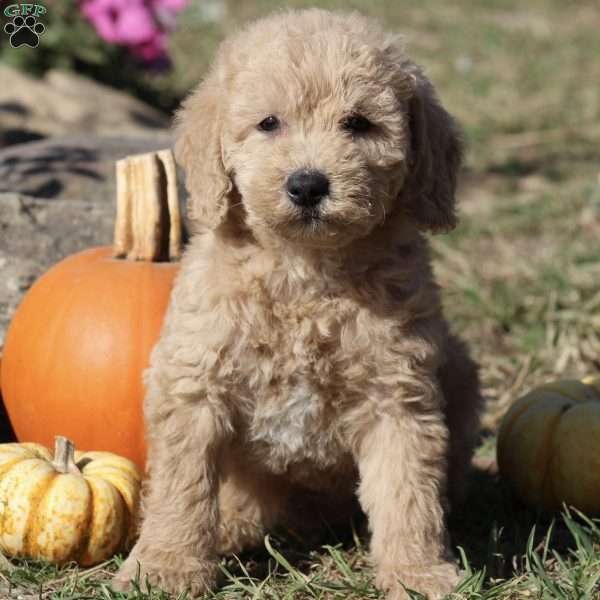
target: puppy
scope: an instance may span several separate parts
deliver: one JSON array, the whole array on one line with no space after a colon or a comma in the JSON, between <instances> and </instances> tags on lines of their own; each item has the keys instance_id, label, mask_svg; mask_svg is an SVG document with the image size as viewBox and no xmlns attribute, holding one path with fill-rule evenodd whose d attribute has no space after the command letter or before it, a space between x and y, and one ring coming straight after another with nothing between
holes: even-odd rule
<instances>
[{"instance_id":1,"label":"puppy","mask_svg":"<svg viewBox=\"0 0 600 600\"><path fill-rule=\"evenodd\" d=\"M345 15L315 10L279 13L249 26L222 44L210 73L178 112L176 155L186 172L191 217L196 229L183 259L161 336L146 374L145 415L149 448L148 479L143 502L143 520L138 542L117 576L117 587L125 587L140 565L142 576L168 590L201 593L216 587L218 553L234 552L262 542L265 531L293 516L294 501L308 492L334 508L357 494L372 531L371 550L378 585L393 599L407 598L403 585L438 599L453 588L460 574L449 550L445 521L449 493L458 497L473 446L481 403L477 372L462 343L447 333L424 232L449 230L455 226L455 183L461 157L460 133L420 68L406 57L400 40L358 14Z\"/></svg>"}]
</instances>

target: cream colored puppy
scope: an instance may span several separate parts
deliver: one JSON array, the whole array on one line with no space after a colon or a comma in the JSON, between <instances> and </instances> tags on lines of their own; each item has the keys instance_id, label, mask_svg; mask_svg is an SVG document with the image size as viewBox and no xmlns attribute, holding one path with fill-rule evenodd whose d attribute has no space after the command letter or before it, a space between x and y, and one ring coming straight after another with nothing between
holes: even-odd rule
<instances>
[{"instance_id":1,"label":"cream colored puppy","mask_svg":"<svg viewBox=\"0 0 600 600\"><path fill-rule=\"evenodd\" d=\"M372 530L371 551L378 583L392 599L406 598L402 584L436 598L453 589L459 572L450 552L445 524L448 491L460 490L477 430L480 399L476 369L459 341L449 336L431 270L425 232L451 229L456 224L454 194L461 153L458 130L420 69L407 58L397 36L384 33L375 22L356 14L346 15L310 10L280 13L253 24L224 42L206 79L186 101L178 117L176 154L186 173L196 231L183 259L163 331L146 375L145 413L149 445L149 469L139 541L117 576L118 586L125 587L140 565L142 576L169 590L201 593L216 586L218 554L261 543L265 532L282 520L293 518L295 501L308 491L330 507L341 506L356 492Z\"/></svg>"}]
</instances>

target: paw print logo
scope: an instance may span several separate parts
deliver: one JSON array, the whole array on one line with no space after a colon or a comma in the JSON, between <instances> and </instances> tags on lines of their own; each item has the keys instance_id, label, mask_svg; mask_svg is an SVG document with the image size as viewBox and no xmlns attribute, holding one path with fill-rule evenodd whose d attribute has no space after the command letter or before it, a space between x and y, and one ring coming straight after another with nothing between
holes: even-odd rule
<instances>
[{"instance_id":1,"label":"paw print logo","mask_svg":"<svg viewBox=\"0 0 600 600\"><path fill-rule=\"evenodd\" d=\"M24 45L34 48L38 46L39 42L39 36L43 34L45 30L45 26L32 15L25 17L19 16L15 16L11 22L7 23L4 27L4 32L10 35L10 43L13 48L17 48Z\"/></svg>"}]
</instances>

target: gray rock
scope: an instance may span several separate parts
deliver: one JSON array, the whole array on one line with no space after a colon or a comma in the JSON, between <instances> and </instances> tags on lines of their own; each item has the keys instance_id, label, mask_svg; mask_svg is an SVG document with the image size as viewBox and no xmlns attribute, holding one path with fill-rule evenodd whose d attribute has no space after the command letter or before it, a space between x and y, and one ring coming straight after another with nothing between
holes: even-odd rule
<instances>
[{"instance_id":1,"label":"gray rock","mask_svg":"<svg viewBox=\"0 0 600 600\"><path fill-rule=\"evenodd\" d=\"M114 213L113 202L95 202L57 199L52 201L12 193L0 194L0 353L2 348L7 327L20 301L33 282L56 262L75 252L92 246L110 244L112 240Z\"/></svg>"},{"instance_id":2,"label":"gray rock","mask_svg":"<svg viewBox=\"0 0 600 600\"><path fill-rule=\"evenodd\" d=\"M82 133L94 135L137 135L163 129L170 125L169 116L122 92L71 72L51 70L42 78L38 79L5 65L0 65L0 146L48 136Z\"/></svg>"},{"instance_id":3,"label":"gray rock","mask_svg":"<svg viewBox=\"0 0 600 600\"><path fill-rule=\"evenodd\" d=\"M172 139L168 132L160 131L151 135L131 137L104 137L84 135L60 137L10 146L0 150L0 192L15 192L45 198L75 199L93 202L113 201L115 190L115 161L128 155L142 153L172 147Z\"/></svg>"}]
</instances>

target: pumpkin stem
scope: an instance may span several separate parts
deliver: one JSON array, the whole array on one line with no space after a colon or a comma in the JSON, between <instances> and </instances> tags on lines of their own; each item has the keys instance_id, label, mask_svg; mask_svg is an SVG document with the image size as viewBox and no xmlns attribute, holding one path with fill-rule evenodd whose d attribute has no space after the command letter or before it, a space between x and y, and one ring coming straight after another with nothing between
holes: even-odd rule
<instances>
[{"instance_id":1,"label":"pumpkin stem","mask_svg":"<svg viewBox=\"0 0 600 600\"><path fill-rule=\"evenodd\" d=\"M62 436L55 436L55 450L53 462L54 469L63 474L69 473L70 474L81 475L81 470L76 466L74 454L75 448L73 442L67 438Z\"/></svg>"},{"instance_id":2,"label":"pumpkin stem","mask_svg":"<svg viewBox=\"0 0 600 600\"><path fill-rule=\"evenodd\" d=\"M182 249L182 229L179 205L175 162L170 149L145 154L130 156L116 162L116 215L114 235L113 256L117 258L161 262L179 259Z\"/></svg>"}]
</instances>

